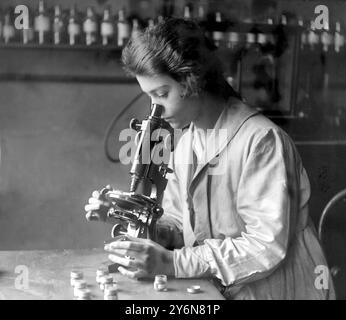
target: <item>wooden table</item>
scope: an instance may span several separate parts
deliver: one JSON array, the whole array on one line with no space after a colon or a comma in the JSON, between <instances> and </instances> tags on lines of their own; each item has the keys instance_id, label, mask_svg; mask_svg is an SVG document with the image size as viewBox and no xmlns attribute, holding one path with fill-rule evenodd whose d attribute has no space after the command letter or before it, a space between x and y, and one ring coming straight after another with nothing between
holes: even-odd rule
<instances>
[{"instance_id":1,"label":"wooden table","mask_svg":"<svg viewBox=\"0 0 346 320\"><path fill-rule=\"evenodd\" d=\"M84 276L93 295L92 299L97 300L103 300L103 293L99 288L96 282L96 271L99 267L110 264L106 252L100 249L92 249L88 250L22 251L0 251L0 299L13 300L73 300L73 291L70 285L70 272L73 268L84 272ZM119 300L206 300L225 300L212 283L211 281L203 279L168 279L168 291L164 292L155 291L153 287L153 281L145 280L136 280L125 277L118 272L111 273L118 284L119 290L118 296ZM195 294L190 294L185 290L192 285L200 285L202 292ZM25 272L28 276L27 286L25 286Z\"/></svg>"}]
</instances>

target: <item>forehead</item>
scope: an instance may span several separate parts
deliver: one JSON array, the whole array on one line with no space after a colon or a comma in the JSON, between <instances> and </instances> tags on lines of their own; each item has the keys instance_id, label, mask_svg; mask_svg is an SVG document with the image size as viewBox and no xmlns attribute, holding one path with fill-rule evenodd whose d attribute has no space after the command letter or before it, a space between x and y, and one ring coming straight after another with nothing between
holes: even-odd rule
<instances>
[{"instance_id":1,"label":"forehead","mask_svg":"<svg viewBox=\"0 0 346 320\"><path fill-rule=\"evenodd\" d=\"M163 86L168 86L170 87L179 86L179 83L177 82L172 78L166 75L145 76L141 75L137 75L136 78L143 92L147 92L147 93L155 90Z\"/></svg>"}]
</instances>

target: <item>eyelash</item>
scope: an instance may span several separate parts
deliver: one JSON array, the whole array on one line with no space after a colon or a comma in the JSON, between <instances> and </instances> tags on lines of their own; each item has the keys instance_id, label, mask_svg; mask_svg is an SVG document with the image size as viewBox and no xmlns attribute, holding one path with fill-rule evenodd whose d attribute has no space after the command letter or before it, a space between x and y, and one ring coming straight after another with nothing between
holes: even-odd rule
<instances>
[{"instance_id":1,"label":"eyelash","mask_svg":"<svg viewBox=\"0 0 346 320\"><path fill-rule=\"evenodd\" d=\"M157 97L155 98L163 99L168 97L168 93L166 93L162 94L158 95L160 94L154 94L151 96ZM151 97L150 93L148 96Z\"/></svg>"},{"instance_id":2,"label":"eyelash","mask_svg":"<svg viewBox=\"0 0 346 320\"><path fill-rule=\"evenodd\" d=\"M169 93L163 93L165 94L157 95L158 98L167 98L168 94Z\"/></svg>"}]
</instances>

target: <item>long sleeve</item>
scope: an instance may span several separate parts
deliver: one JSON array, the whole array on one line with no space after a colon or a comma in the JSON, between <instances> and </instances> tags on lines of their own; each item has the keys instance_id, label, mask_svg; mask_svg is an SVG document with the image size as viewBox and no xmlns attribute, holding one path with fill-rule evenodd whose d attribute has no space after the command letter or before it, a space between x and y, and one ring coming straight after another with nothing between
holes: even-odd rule
<instances>
[{"instance_id":1,"label":"long sleeve","mask_svg":"<svg viewBox=\"0 0 346 320\"><path fill-rule=\"evenodd\" d=\"M234 238L228 237L224 239L206 239L203 245L195 247L186 247L174 251L174 260L176 277L182 278L189 277L202 277L211 274L221 280L223 285L239 284L263 278L272 273L284 259L288 249L291 207L295 207L292 202L298 200L293 198L290 190L291 180L295 177L289 176L286 164L291 155L286 153L282 134L276 129L263 129L255 138L244 165L239 182L237 193L237 213L244 223L245 229L240 236Z\"/></svg>"}]
</instances>

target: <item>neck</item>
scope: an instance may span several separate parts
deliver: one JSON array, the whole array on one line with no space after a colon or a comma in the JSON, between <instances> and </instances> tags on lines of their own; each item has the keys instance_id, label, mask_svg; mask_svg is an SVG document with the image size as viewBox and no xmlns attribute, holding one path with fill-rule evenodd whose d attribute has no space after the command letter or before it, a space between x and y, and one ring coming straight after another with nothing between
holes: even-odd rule
<instances>
[{"instance_id":1,"label":"neck","mask_svg":"<svg viewBox=\"0 0 346 320\"><path fill-rule=\"evenodd\" d=\"M212 96L208 95L209 96L203 96L198 99L199 109L200 111L197 117L192 121L197 129L207 130L208 129L213 129L223 109L226 107L227 103L225 100L216 98Z\"/></svg>"}]
</instances>

